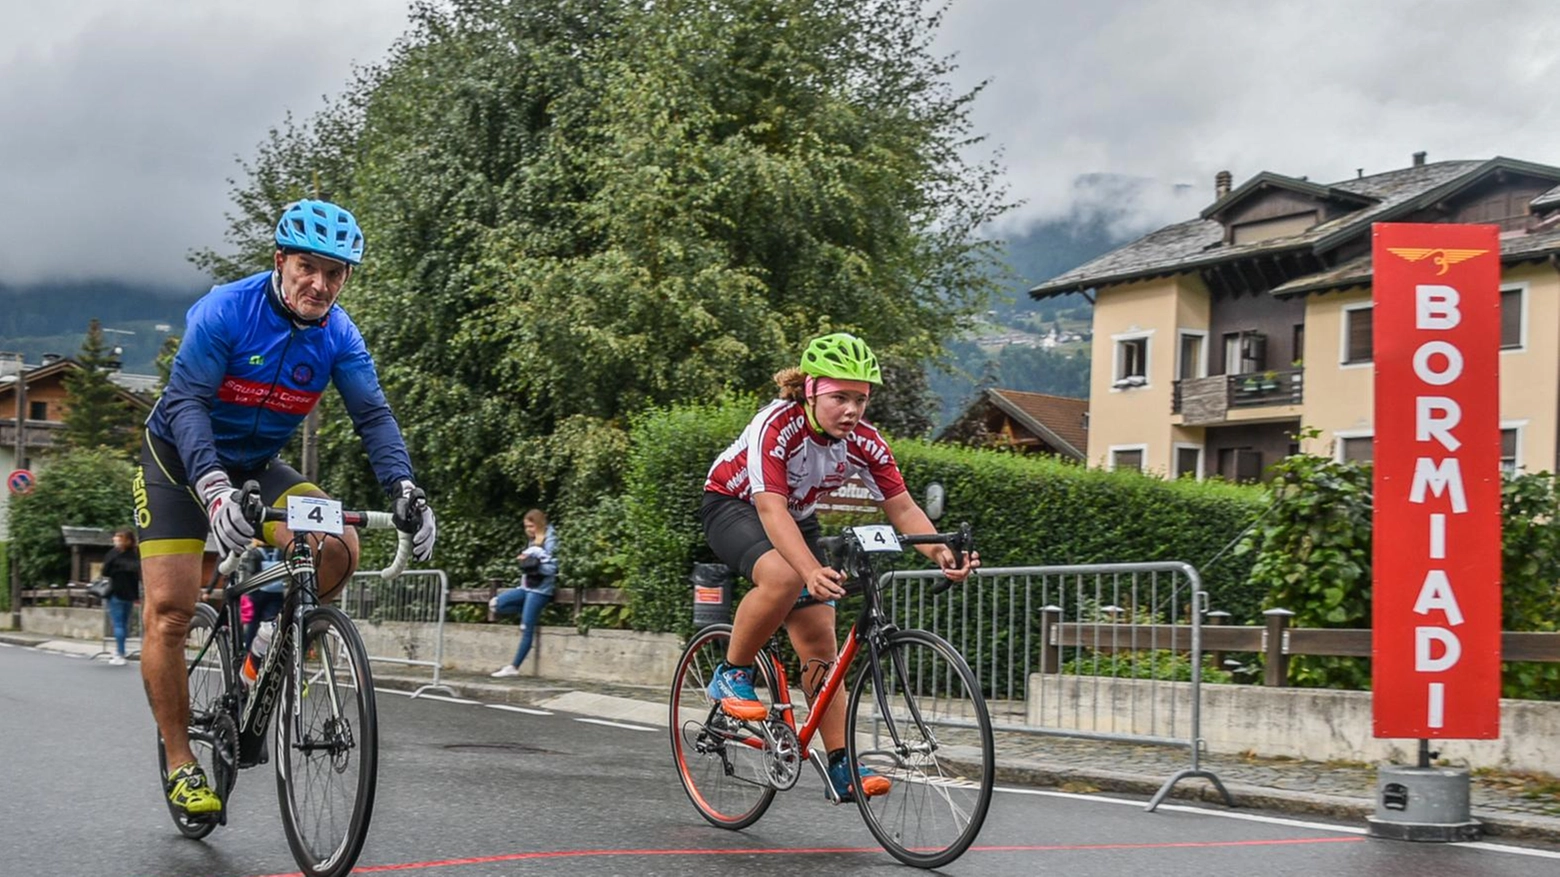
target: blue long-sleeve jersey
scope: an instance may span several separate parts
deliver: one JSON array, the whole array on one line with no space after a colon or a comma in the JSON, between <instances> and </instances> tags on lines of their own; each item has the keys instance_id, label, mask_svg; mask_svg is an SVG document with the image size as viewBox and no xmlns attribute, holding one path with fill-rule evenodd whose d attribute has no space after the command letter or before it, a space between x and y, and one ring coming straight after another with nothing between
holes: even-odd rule
<instances>
[{"instance_id":1,"label":"blue long-sleeve jersey","mask_svg":"<svg viewBox=\"0 0 1560 877\"><path fill-rule=\"evenodd\" d=\"M413 478L409 457L396 421L380 387L375 367L358 329L339 306L334 306L321 322L300 326L282 309L271 271L214 288L191 307L167 386L146 422L149 433L177 447L191 484L212 470L238 471L258 469L280 453L330 383L335 385L365 446L375 475L389 493L401 480Z\"/></svg>"}]
</instances>

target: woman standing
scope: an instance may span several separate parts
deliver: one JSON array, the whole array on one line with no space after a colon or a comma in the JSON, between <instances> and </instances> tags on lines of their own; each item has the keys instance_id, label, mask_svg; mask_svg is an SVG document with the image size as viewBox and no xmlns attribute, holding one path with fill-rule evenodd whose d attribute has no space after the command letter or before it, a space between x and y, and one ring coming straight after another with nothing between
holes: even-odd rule
<instances>
[{"instance_id":1,"label":"woman standing","mask_svg":"<svg viewBox=\"0 0 1560 877\"><path fill-rule=\"evenodd\" d=\"M541 612L552 599L555 590L558 567L556 557L557 537L544 512L534 509L526 513L523 520L527 541L525 548L516 555L522 570L521 585L496 596L490 603L490 608L497 614L519 614L521 618L521 638L514 660L492 673L492 677L519 676L519 667L529 652Z\"/></svg>"},{"instance_id":2,"label":"woman standing","mask_svg":"<svg viewBox=\"0 0 1560 877\"><path fill-rule=\"evenodd\" d=\"M123 666L126 662L126 642L130 617L133 606L140 598L140 561L133 531L128 528L120 528L113 533L113 548L107 553L100 572L111 581L112 587L106 602L117 649L109 661L112 666Z\"/></svg>"}]
</instances>

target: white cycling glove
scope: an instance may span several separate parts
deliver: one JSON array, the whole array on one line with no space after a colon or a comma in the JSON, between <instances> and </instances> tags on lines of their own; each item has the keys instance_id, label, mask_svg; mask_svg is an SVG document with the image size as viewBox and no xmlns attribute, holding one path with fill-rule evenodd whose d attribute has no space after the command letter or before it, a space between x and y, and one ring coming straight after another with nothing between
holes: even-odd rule
<instances>
[{"instance_id":1,"label":"white cycling glove","mask_svg":"<svg viewBox=\"0 0 1560 877\"><path fill-rule=\"evenodd\" d=\"M232 487L227 475L220 470L213 470L196 481L196 491L202 498L206 506L211 529L221 553L225 555L244 550L255 537L255 530L243 513L240 491Z\"/></svg>"},{"instance_id":2,"label":"white cycling glove","mask_svg":"<svg viewBox=\"0 0 1560 877\"><path fill-rule=\"evenodd\" d=\"M401 493L393 503L393 522L398 530L412 534L412 555L418 562L426 562L431 558L436 537L436 525L434 513L427 503L425 493L410 480L400 481Z\"/></svg>"}]
</instances>

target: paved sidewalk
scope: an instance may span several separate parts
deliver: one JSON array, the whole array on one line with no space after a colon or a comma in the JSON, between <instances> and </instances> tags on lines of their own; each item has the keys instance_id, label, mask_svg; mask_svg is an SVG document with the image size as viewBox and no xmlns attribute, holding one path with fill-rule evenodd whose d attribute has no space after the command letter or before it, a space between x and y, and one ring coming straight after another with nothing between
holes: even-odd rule
<instances>
[{"instance_id":1,"label":"paved sidewalk","mask_svg":"<svg viewBox=\"0 0 1560 877\"><path fill-rule=\"evenodd\" d=\"M1187 749L1074 739L1014 732L997 733L998 781L1057 788L1072 792L1140 796L1146 801L1178 772L1191 766ZM1203 755L1200 767L1217 775L1240 807L1325 817L1361 826L1375 809L1376 766L1370 764L1335 763L1225 755ZM483 701L538 706L645 724L664 725L665 693L658 688L546 679L527 676L493 679L484 674L445 672L442 679L457 696ZM1560 844L1560 778L1480 771L1473 777L1471 795L1473 815L1491 836ZM52 640L23 633L0 631L0 641L91 657L101 649L96 641ZM385 688L412 691L430 682L431 672L381 663L375 667L376 683ZM1171 797L1224 806L1210 782L1190 778L1177 784Z\"/></svg>"}]
</instances>

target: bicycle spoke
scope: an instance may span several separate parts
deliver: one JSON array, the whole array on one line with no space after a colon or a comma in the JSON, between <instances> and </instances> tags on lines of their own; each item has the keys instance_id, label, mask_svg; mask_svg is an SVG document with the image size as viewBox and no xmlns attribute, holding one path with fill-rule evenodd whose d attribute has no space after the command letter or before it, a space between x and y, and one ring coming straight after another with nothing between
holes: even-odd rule
<instances>
[{"instance_id":1,"label":"bicycle spoke","mask_svg":"<svg viewBox=\"0 0 1560 877\"><path fill-rule=\"evenodd\" d=\"M285 827L297 861L310 876L347 874L361 849L371 811L377 771L377 731L371 679L366 658L351 622L334 608L312 609L306 618L304 642L296 648L297 676L289 678L277 729L277 776Z\"/></svg>"},{"instance_id":2,"label":"bicycle spoke","mask_svg":"<svg viewBox=\"0 0 1560 877\"><path fill-rule=\"evenodd\" d=\"M900 631L879 656L881 673L862 672L852 693L849 721L851 755L891 781L889 793L867 799L859 805L870 830L887 851L904 862L922 867L939 867L958 857L972 843L984 821L994 779L993 739L985 703L967 666L952 648L935 636L919 631Z\"/></svg>"},{"instance_id":3,"label":"bicycle spoke","mask_svg":"<svg viewBox=\"0 0 1560 877\"><path fill-rule=\"evenodd\" d=\"M724 715L708 696L707 687L724 655L729 641L729 626L708 627L695 636L680 658L673 682L669 705L672 753L682 786L703 817L717 826L736 829L750 825L764 813L776 793L767 778L767 760L760 729ZM755 682L762 693L773 690L767 665L761 657Z\"/></svg>"}]
</instances>

